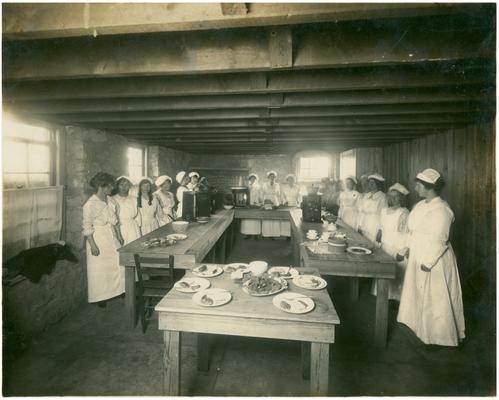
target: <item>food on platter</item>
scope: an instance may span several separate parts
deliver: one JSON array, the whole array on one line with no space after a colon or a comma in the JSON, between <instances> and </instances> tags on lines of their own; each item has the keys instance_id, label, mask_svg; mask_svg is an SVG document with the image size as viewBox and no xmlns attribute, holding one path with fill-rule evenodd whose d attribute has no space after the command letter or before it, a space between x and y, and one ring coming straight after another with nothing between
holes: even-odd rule
<instances>
[{"instance_id":1,"label":"food on platter","mask_svg":"<svg viewBox=\"0 0 499 400\"><path fill-rule=\"evenodd\" d=\"M260 296L264 296L273 294L277 293L281 291L287 287L287 283L284 279L272 276L268 274L263 274L259 276L252 276L244 282L243 287L246 292L251 295Z\"/></svg>"}]
</instances>

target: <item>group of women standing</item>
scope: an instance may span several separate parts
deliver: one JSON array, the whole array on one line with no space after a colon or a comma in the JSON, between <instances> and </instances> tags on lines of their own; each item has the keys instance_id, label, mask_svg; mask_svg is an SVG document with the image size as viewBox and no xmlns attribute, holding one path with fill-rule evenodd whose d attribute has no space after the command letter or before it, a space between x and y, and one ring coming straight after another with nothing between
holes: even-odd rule
<instances>
[{"instance_id":1,"label":"group of women standing","mask_svg":"<svg viewBox=\"0 0 499 400\"><path fill-rule=\"evenodd\" d=\"M87 257L88 301L92 303L96 302L104 306L106 300L123 294L125 289L125 274L124 267L119 265L117 249L176 219L177 215L181 215L181 201L176 211L176 198L171 191L172 179L166 175L159 176L154 183L157 189L153 193L153 181L149 178L143 178L135 188L129 178L125 176L121 176L115 180L110 174L100 172L91 179L90 184L95 193L88 199L83 208L83 233L86 240ZM176 175L180 185L176 193L181 200L183 191L188 190L187 185L192 184L191 190L197 190L197 179L191 179L195 174L199 179L199 174L194 172L186 176L185 171Z\"/></svg>"},{"instance_id":2,"label":"group of women standing","mask_svg":"<svg viewBox=\"0 0 499 400\"><path fill-rule=\"evenodd\" d=\"M293 207L298 207L301 203L301 198L300 187L296 183L296 177L292 174L288 174L285 178L285 182L282 186L276 182L277 174L274 170L266 172L267 181L260 185L258 181L258 175L253 173L248 176L248 182L250 205L256 206L267 205L274 207L281 205ZM289 221L271 220L267 220L243 219L241 223L241 233L248 238L253 237L257 239L259 235L272 238L279 237L291 237L291 227Z\"/></svg>"},{"instance_id":3,"label":"group of women standing","mask_svg":"<svg viewBox=\"0 0 499 400\"><path fill-rule=\"evenodd\" d=\"M457 346L465 336L465 329L461 289L456 259L449 241L449 233L454 215L448 204L439 196L444 184L441 174L433 169L426 169L416 176L415 191L423 200L419 201L410 212L406 207L409 190L399 183L392 185L385 194L383 189L385 180L380 174L365 175L360 178L361 193L355 189L357 182L355 177L346 178L345 191L339 195L339 217L397 260L397 277L392 282L389 289L389 297L400 301L397 320L407 326L426 344Z\"/></svg>"}]
</instances>

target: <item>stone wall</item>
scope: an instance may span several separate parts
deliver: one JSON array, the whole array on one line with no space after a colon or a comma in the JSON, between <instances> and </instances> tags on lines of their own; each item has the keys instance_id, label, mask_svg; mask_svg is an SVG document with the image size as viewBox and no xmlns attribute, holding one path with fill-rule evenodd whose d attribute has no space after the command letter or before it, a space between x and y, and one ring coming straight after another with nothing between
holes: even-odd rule
<instances>
[{"instance_id":1,"label":"stone wall","mask_svg":"<svg viewBox=\"0 0 499 400\"><path fill-rule=\"evenodd\" d=\"M156 177L160 175L167 175L174 179L176 174L180 171L189 169L194 161L194 157L192 154L168 148L156 146L148 146L148 163L149 175L152 177Z\"/></svg>"}]
</instances>

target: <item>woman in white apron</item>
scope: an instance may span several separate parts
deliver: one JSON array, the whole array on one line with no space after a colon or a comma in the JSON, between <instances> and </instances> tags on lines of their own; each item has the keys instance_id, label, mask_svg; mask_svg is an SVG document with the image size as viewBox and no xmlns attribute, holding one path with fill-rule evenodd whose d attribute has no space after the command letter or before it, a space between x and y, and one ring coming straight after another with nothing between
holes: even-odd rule
<instances>
[{"instance_id":1,"label":"woman in white apron","mask_svg":"<svg viewBox=\"0 0 499 400\"><path fill-rule=\"evenodd\" d=\"M90 184L96 192L87 201L83 207L83 233L86 239L86 253L88 288L88 303L101 302L99 305L105 306L104 301L123 294L125 290L125 268L119 265L119 258L116 250L119 246L116 227L117 219L115 214L109 204L110 195L114 184L114 178L109 174L100 172L91 179Z\"/></svg>"},{"instance_id":2,"label":"woman in white apron","mask_svg":"<svg viewBox=\"0 0 499 400\"><path fill-rule=\"evenodd\" d=\"M407 326L426 344L450 346L457 346L461 340L465 338L465 325L460 280L455 256L449 241L449 229L455 217L447 202L438 197L443 186L443 180L439 173L432 169L427 169L417 175L415 189L419 196L425 199L415 205L408 218L409 240L409 257L397 320Z\"/></svg>"},{"instance_id":3,"label":"woman in white apron","mask_svg":"<svg viewBox=\"0 0 499 400\"><path fill-rule=\"evenodd\" d=\"M380 222L381 210L387 206L386 196L382 190L384 186L384 178L378 174L373 174L368 177L368 185L369 193L362 197L359 216L359 232L363 234L367 239L374 243L376 239L376 236L380 227Z\"/></svg>"},{"instance_id":4,"label":"woman in white apron","mask_svg":"<svg viewBox=\"0 0 499 400\"><path fill-rule=\"evenodd\" d=\"M199 180L200 176L198 172L193 171L188 174L189 180L189 181L186 186L189 191L198 191L199 189L198 184L199 186Z\"/></svg>"},{"instance_id":5,"label":"woman in white apron","mask_svg":"<svg viewBox=\"0 0 499 400\"><path fill-rule=\"evenodd\" d=\"M288 174L285 179L286 183L281 188L281 204L285 206L294 207L300 207L301 201L300 186L296 184L296 177L292 174ZM291 238L291 226L290 221L284 221L280 221L280 236Z\"/></svg>"},{"instance_id":6,"label":"woman in white apron","mask_svg":"<svg viewBox=\"0 0 499 400\"><path fill-rule=\"evenodd\" d=\"M139 184L139 190L137 198L137 207L140 215L141 229L142 235L145 235L159 228L159 224L158 220L162 218L162 210L156 197L152 193L152 180L148 178L143 178Z\"/></svg>"},{"instance_id":7,"label":"woman in white apron","mask_svg":"<svg viewBox=\"0 0 499 400\"><path fill-rule=\"evenodd\" d=\"M170 177L166 175L162 175L157 178L155 184L159 188L154 194L158 201L162 210L161 217L158 218L158 222L160 226L164 226L174 220L175 220L175 213L174 209L175 203L175 198L173 194L169 191L171 187L172 181Z\"/></svg>"},{"instance_id":8,"label":"woman in white apron","mask_svg":"<svg viewBox=\"0 0 499 400\"><path fill-rule=\"evenodd\" d=\"M261 233L261 221L257 219L241 219L241 234L246 235L245 239L249 239L252 235L256 241ZM261 189L258 183L258 175L253 173L248 176L248 182L249 196L250 200L249 202L251 206L260 206L262 202L261 199Z\"/></svg>"},{"instance_id":9,"label":"woman in white apron","mask_svg":"<svg viewBox=\"0 0 499 400\"><path fill-rule=\"evenodd\" d=\"M274 171L270 171L266 174L268 181L262 185L262 192L261 194L263 202L271 203L274 208L280 205L281 193L279 184L275 181L277 177L277 173ZM280 236L280 220L262 220L262 236L265 237L272 237L272 238Z\"/></svg>"},{"instance_id":10,"label":"woman in white apron","mask_svg":"<svg viewBox=\"0 0 499 400\"><path fill-rule=\"evenodd\" d=\"M345 190L340 193L339 198L339 210L338 215L341 220L354 229L357 229L358 211L358 207L357 202L359 198L359 192L355 188L357 181L355 177L351 176L345 179Z\"/></svg>"},{"instance_id":11,"label":"woman in white apron","mask_svg":"<svg viewBox=\"0 0 499 400\"><path fill-rule=\"evenodd\" d=\"M396 278L389 281L389 299L400 301L406 267L407 263L404 257L405 249L407 245L407 220L409 212L406 206L406 196L410 193L403 185L396 183L388 189L387 197L388 207L381 210L380 225L380 229L376 238L377 242L386 253L398 261L396 269ZM377 292L376 281L374 281L372 291L375 296Z\"/></svg>"},{"instance_id":12,"label":"woman in white apron","mask_svg":"<svg viewBox=\"0 0 499 400\"><path fill-rule=\"evenodd\" d=\"M112 196L112 206L118 220L118 240L122 246L127 244L139 238L141 235L140 224L141 226L140 215L137 208L137 202L136 197L132 197L129 192L132 185L130 179L125 176L120 176L116 182L118 193Z\"/></svg>"},{"instance_id":13,"label":"woman in white apron","mask_svg":"<svg viewBox=\"0 0 499 400\"><path fill-rule=\"evenodd\" d=\"M176 176L176 180L177 182L180 186L177 188L176 195L178 203L176 213L177 219L182 219L182 215L183 193L190 190L186 186L189 182L189 177L187 176L185 171L180 171Z\"/></svg>"}]
</instances>

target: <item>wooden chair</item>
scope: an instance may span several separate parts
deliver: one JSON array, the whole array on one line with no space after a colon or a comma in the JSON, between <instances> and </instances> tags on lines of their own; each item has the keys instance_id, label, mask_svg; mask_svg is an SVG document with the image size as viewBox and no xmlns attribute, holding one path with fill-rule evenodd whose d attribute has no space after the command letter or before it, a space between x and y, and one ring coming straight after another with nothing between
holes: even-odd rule
<instances>
[{"instance_id":1,"label":"wooden chair","mask_svg":"<svg viewBox=\"0 0 499 400\"><path fill-rule=\"evenodd\" d=\"M137 294L139 311L141 320L141 324L143 333L146 331L148 322L154 310L155 305L163 298L174 285L175 281L174 270L174 258L173 254L166 258L141 257L139 254L134 254L136 268L138 280L137 285ZM150 279L145 279L147 277Z\"/></svg>"}]
</instances>

